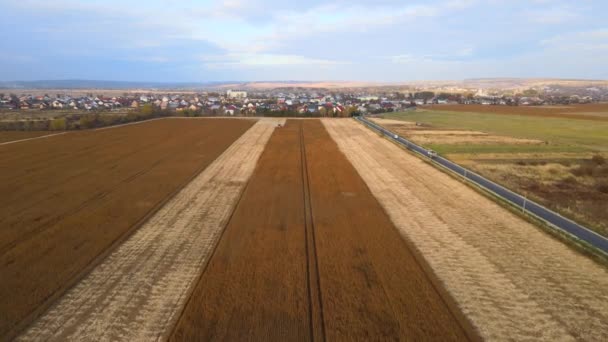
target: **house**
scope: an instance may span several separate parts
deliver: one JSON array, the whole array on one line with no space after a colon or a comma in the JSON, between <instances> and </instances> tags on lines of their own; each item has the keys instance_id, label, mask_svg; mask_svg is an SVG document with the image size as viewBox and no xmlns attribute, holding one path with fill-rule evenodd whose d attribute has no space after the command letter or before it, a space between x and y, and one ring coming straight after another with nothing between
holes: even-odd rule
<instances>
[{"instance_id":1,"label":"house","mask_svg":"<svg viewBox=\"0 0 608 342\"><path fill-rule=\"evenodd\" d=\"M232 105L227 105L224 110L225 114L230 115L234 115L235 113L238 109L236 106Z\"/></svg>"},{"instance_id":2,"label":"house","mask_svg":"<svg viewBox=\"0 0 608 342\"><path fill-rule=\"evenodd\" d=\"M238 99L238 98L242 99L247 98L247 92L245 91L238 91L228 90L226 96L230 99Z\"/></svg>"},{"instance_id":3,"label":"house","mask_svg":"<svg viewBox=\"0 0 608 342\"><path fill-rule=\"evenodd\" d=\"M135 100L131 102L131 107L134 108L138 108L139 106L139 102Z\"/></svg>"}]
</instances>

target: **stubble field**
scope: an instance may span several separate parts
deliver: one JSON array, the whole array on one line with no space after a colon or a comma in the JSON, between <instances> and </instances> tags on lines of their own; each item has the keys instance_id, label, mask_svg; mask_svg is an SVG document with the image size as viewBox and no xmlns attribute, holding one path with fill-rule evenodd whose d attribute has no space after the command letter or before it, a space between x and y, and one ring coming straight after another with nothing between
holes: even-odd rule
<instances>
[{"instance_id":1,"label":"stubble field","mask_svg":"<svg viewBox=\"0 0 608 342\"><path fill-rule=\"evenodd\" d=\"M0 280L0 336L8 335L42 309L76 281L83 271L110 247L128 234L148 213L153 211L171 194L217 158L225 149L255 122L245 120L161 120L141 124L91 132L82 132L0 146L0 194Z\"/></svg>"}]
</instances>

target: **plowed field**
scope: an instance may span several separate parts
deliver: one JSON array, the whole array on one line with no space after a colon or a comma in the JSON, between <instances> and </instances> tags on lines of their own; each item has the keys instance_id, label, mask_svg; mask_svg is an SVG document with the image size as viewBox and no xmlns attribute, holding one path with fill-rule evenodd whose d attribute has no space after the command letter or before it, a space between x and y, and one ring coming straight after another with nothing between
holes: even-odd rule
<instances>
[{"instance_id":1,"label":"plowed field","mask_svg":"<svg viewBox=\"0 0 608 342\"><path fill-rule=\"evenodd\" d=\"M171 340L275 340L336 339L340 340L367 339L409 339L464 340L474 335L457 312L451 310L441 295L355 170L333 142L318 120L289 120L285 127L275 130L210 260L202 274L171 336Z\"/></svg>"},{"instance_id":2,"label":"plowed field","mask_svg":"<svg viewBox=\"0 0 608 342\"><path fill-rule=\"evenodd\" d=\"M0 336L7 336L29 317L40 311L76 281L91 263L105 255L109 249L127 236L149 214L155 211L166 199L214 160L255 122L247 120L160 120L141 124L91 132L76 132L46 139L38 139L0 147L0 272Z\"/></svg>"}]
</instances>

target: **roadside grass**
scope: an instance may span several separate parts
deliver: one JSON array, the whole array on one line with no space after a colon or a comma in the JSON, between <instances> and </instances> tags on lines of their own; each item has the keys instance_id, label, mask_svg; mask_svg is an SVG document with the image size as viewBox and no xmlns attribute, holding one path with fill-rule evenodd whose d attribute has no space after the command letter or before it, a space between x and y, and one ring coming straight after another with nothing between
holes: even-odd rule
<instances>
[{"instance_id":1,"label":"roadside grass","mask_svg":"<svg viewBox=\"0 0 608 342\"><path fill-rule=\"evenodd\" d=\"M425 130L459 129L484 132L490 134L519 138L535 139L545 142L541 144L485 143L450 143L450 139L437 139L437 143L427 143L422 145L504 186L528 197L590 228L607 237L608 234L608 171L608 122L563 118L448 111L418 110L414 112L384 114L384 118L388 119L422 123ZM418 135L412 134L408 137L416 142ZM408 128L403 128L402 134L408 136ZM398 129L398 125L390 124L391 129ZM416 130L417 125L410 129ZM594 157L598 162L594 163Z\"/></svg>"},{"instance_id":2,"label":"roadside grass","mask_svg":"<svg viewBox=\"0 0 608 342\"><path fill-rule=\"evenodd\" d=\"M548 142L548 145L523 146L505 145L510 148L494 146L494 148L506 152L512 150L533 148L541 150L548 147L553 151L575 152L582 151L608 151L608 122L602 122L550 117L539 117L519 115L506 115L486 113L463 112L428 110L418 110L414 111L383 114L384 118L398 120L419 122L437 128L444 128L473 130L500 135L521 138L536 139ZM480 145L479 149L485 152L492 151L490 147ZM478 147L468 147L473 150ZM456 153L453 149L450 153Z\"/></svg>"},{"instance_id":3,"label":"roadside grass","mask_svg":"<svg viewBox=\"0 0 608 342\"><path fill-rule=\"evenodd\" d=\"M442 155L449 154L475 154L498 153L580 153L590 151L584 147L567 145L546 145L524 144L428 144L427 147Z\"/></svg>"},{"instance_id":4,"label":"roadside grass","mask_svg":"<svg viewBox=\"0 0 608 342\"><path fill-rule=\"evenodd\" d=\"M506 210L530 223L535 225L554 238L561 241L570 248L586 255L596 262L601 265L608 265L608 255L602 251L568 233L554 227L549 224L535 215L527 211L523 211L518 207L499 196L472 182L464 179L461 175L414 152L408 149L391 139L385 138L387 137L383 134L373 129L381 138L386 139L397 146L405 152L415 156L419 158L426 163L466 185L481 195L495 202ZM583 221L591 229L605 236L608 235L596 226L596 224L587 221ZM580 219L580 217L573 217L572 212L561 210L553 206L551 209L561 212L565 216L574 219ZM463 159L458 161L462 165L469 168L476 163L471 159L467 160ZM539 203L547 204L542 197L532 196L529 198ZM494 182L501 183L498 179L491 177ZM483 174L482 170L474 169L474 171ZM365 128L370 128L362 124ZM561 176L564 172L559 172ZM543 167L547 164L541 164ZM513 189L518 187L509 187ZM515 190L520 192L520 189Z\"/></svg>"}]
</instances>

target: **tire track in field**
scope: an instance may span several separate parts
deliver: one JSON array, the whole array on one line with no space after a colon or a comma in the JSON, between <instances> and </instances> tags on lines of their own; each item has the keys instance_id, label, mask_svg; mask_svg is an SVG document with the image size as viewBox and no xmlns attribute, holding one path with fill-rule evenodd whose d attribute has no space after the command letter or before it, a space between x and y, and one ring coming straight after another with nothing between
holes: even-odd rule
<instances>
[{"instance_id":1,"label":"tire track in field","mask_svg":"<svg viewBox=\"0 0 608 342\"><path fill-rule=\"evenodd\" d=\"M306 265L308 294L310 334L312 341L326 341L325 322L323 315L323 302L322 298L317 250L315 234L314 218L312 210L310 187L310 182L307 159L303 125L299 121L300 145L301 170L304 201L304 212L305 222L304 226L305 234Z\"/></svg>"},{"instance_id":2,"label":"tire track in field","mask_svg":"<svg viewBox=\"0 0 608 342\"><path fill-rule=\"evenodd\" d=\"M78 284L68 292L17 339L22 341L35 340L63 340L70 339L104 341L115 340L157 340L162 338L171 327L187 298L189 289L204 265L223 228L236 200L241 192L278 120L261 119L215 161L180 192Z\"/></svg>"},{"instance_id":3,"label":"tire track in field","mask_svg":"<svg viewBox=\"0 0 608 342\"><path fill-rule=\"evenodd\" d=\"M608 286L608 273L606 268L590 260L447 175L442 173L353 121L323 121L331 135L368 185L404 236L412 241L468 317L479 330L484 338L490 340L608 340L608 298L605 290Z\"/></svg>"}]
</instances>

